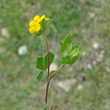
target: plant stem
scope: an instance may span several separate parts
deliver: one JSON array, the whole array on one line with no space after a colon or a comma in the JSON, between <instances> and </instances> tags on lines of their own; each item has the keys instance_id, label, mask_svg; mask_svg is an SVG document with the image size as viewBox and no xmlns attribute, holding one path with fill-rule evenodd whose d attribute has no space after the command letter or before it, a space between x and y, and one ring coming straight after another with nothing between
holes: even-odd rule
<instances>
[{"instance_id":1,"label":"plant stem","mask_svg":"<svg viewBox=\"0 0 110 110\"><path fill-rule=\"evenodd\" d=\"M48 57L48 76L49 82L48 80L46 90L45 99L45 103L47 103L48 95L48 93L50 81L53 77L55 74L56 76L57 71L58 73L60 69L65 66L65 64L61 65L58 69L58 71L57 69L49 79L49 75L50 71L49 64L49 51L47 38L45 33L44 31L44 35L46 40L46 44ZM53 106L52 106L50 110L52 110Z\"/></svg>"},{"instance_id":2,"label":"plant stem","mask_svg":"<svg viewBox=\"0 0 110 110\"><path fill-rule=\"evenodd\" d=\"M48 94L49 86L49 81L47 84L45 97L45 103L47 103Z\"/></svg>"},{"instance_id":3,"label":"plant stem","mask_svg":"<svg viewBox=\"0 0 110 110\"><path fill-rule=\"evenodd\" d=\"M50 70L49 65L49 51L47 38L45 33L44 31L44 35L46 40L46 44L48 57L48 80L49 78L49 68ZM45 103L47 103L48 93L49 85L49 81L47 84L45 97Z\"/></svg>"},{"instance_id":4,"label":"plant stem","mask_svg":"<svg viewBox=\"0 0 110 110\"><path fill-rule=\"evenodd\" d=\"M48 79L49 77L49 69L50 71L49 64L49 51L47 38L45 33L44 31L44 35L46 40L46 44L48 57Z\"/></svg>"},{"instance_id":5,"label":"plant stem","mask_svg":"<svg viewBox=\"0 0 110 110\"><path fill-rule=\"evenodd\" d=\"M55 76L53 75L57 75L55 74L59 72L61 68L65 66L65 64L64 64L60 66L53 74L49 79L49 81Z\"/></svg>"},{"instance_id":6,"label":"plant stem","mask_svg":"<svg viewBox=\"0 0 110 110\"><path fill-rule=\"evenodd\" d=\"M53 105L50 110L52 110L54 106L55 105Z\"/></svg>"},{"instance_id":7,"label":"plant stem","mask_svg":"<svg viewBox=\"0 0 110 110\"><path fill-rule=\"evenodd\" d=\"M64 67L66 65L64 64L60 66L53 74L49 79L48 83L47 84L46 90L45 103L47 103L48 93L50 81L54 76L55 75L60 71L60 69Z\"/></svg>"}]
</instances>

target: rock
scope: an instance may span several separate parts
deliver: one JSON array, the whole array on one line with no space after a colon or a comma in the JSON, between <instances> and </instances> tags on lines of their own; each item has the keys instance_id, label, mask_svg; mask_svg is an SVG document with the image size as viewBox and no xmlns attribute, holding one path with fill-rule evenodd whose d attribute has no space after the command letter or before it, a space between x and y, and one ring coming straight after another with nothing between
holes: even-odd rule
<instances>
[{"instance_id":1,"label":"rock","mask_svg":"<svg viewBox=\"0 0 110 110\"><path fill-rule=\"evenodd\" d=\"M84 52L82 52L82 56L85 56L87 54Z\"/></svg>"},{"instance_id":2,"label":"rock","mask_svg":"<svg viewBox=\"0 0 110 110\"><path fill-rule=\"evenodd\" d=\"M110 101L109 100L105 100L105 109L108 110L109 110L110 106Z\"/></svg>"},{"instance_id":3,"label":"rock","mask_svg":"<svg viewBox=\"0 0 110 110\"><path fill-rule=\"evenodd\" d=\"M8 39L10 36L10 35L7 28L5 27L3 28L1 28L1 32L2 36L6 36Z\"/></svg>"},{"instance_id":4,"label":"rock","mask_svg":"<svg viewBox=\"0 0 110 110\"><path fill-rule=\"evenodd\" d=\"M92 67L90 63L88 63L87 66L88 69L92 69Z\"/></svg>"},{"instance_id":5,"label":"rock","mask_svg":"<svg viewBox=\"0 0 110 110\"><path fill-rule=\"evenodd\" d=\"M68 92L70 90L71 86L75 84L76 82L76 80L74 79L66 79L68 80L61 81L57 83L58 86L64 90L66 91L64 92Z\"/></svg>"},{"instance_id":6,"label":"rock","mask_svg":"<svg viewBox=\"0 0 110 110\"><path fill-rule=\"evenodd\" d=\"M57 65L54 63L53 62L50 66L50 71L56 70L57 69Z\"/></svg>"},{"instance_id":7,"label":"rock","mask_svg":"<svg viewBox=\"0 0 110 110\"><path fill-rule=\"evenodd\" d=\"M77 89L79 90L83 89L83 85L78 85Z\"/></svg>"},{"instance_id":8,"label":"rock","mask_svg":"<svg viewBox=\"0 0 110 110\"><path fill-rule=\"evenodd\" d=\"M91 63L87 62L85 62L84 66L84 70L91 69L92 69L92 67Z\"/></svg>"},{"instance_id":9,"label":"rock","mask_svg":"<svg viewBox=\"0 0 110 110\"><path fill-rule=\"evenodd\" d=\"M95 66L97 63L97 61L93 60L94 61L92 62Z\"/></svg>"},{"instance_id":10,"label":"rock","mask_svg":"<svg viewBox=\"0 0 110 110\"><path fill-rule=\"evenodd\" d=\"M100 53L103 54L106 52L103 50L102 49Z\"/></svg>"},{"instance_id":11,"label":"rock","mask_svg":"<svg viewBox=\"0 0 110 110\"><path fill-rule=\"evenodd\" d=\"M95 14L94 13L90 13L88 14L90 18L94 18L95 16Z\"/></svg>"},{"instance_id":12,"label":"rock","mask_svg":"<svg viewBox=\"0 0 110 110\"><path fill-rule=\"evenodd\" d=\"M101 62L103 59L99 57L96 59L97 62Z\"/></svg>"},{"instance_id":13,"label":"rock","mask_svg":"<svg viewBox=\"0 0 110 110\"><path fill-rule=\"evenodd\" d=\"M18 55L23 55L27 53L27 46L25 45L23 45L19 47L18 50Z\"/></svg>"},{"instance_id":14,"label":"rock","mask_svg":"<svg viewBox=\"0 0 110 110\"><path fill-rule=\"evenodd\" d=\"M110 72L110 67L108 66L107 65L106 70L109 74Z\"/></svg>"},{"instance_id":15,"label":"rock","mask_svg":"<svg viewBox=\"0 0 110 110\"><path fill-rule=\"evenodd\" d=\"M99 46L100 45L96 42L94 42L93 47L95 49L97 49Z\"/></svg>"}]
</instances>

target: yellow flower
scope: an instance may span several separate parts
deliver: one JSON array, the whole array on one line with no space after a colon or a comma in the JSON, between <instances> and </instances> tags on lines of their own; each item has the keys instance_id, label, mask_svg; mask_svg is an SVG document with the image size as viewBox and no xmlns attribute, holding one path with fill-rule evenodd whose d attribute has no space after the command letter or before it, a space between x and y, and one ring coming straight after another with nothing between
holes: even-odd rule
<instances>
[{"instance_id":1,"label":"yellow flower","mask_svg":"<svg viewBox=\"0 0 110 110\"><path fill-rule=\"evenodd\" d=\"M35 27L31 27L30 26L29 31L31 34L35 33Z\"/></svg>"},{"instance_id":2,"label":"yellow flower","mask_svg":"<svg viewBox=\"0 0 110 110\"><path fill-rule=\"evenodd\" d=\"M35 25L35 21L33 20L31 20L29 24L30 27L34 27Z\"/></svg>"},{"instance_id":3,"label":"yellow flower","mask_svg":"<svg viewBox=\"0 0 110 110\"><path fill-rule=\"evenodd\" d=\"M47 21L50 19L48 18L46 18L45 15L42 15L40 19L37 21L40 22L44 19Z\"/></svg>"},{"instance_id":4,"label":"yellow flower","mask_svg":"<svg viewBox=\"0 0 110 110\"><path fill-rule=\"evenodd\" d=\"M46 18L45 15L42 15L41 17L38 15L36 15L33 20L30 21L29 25L30 29L29 27L29 32L32 34L36 33L41 30L41 26L40 23L44 18L47 22L49 19L50 18Z\"/></svg>"},{"instance_id":5,"label":"yellow flower","mask_svg":"<svg viewBox=\"0 0 110 110\"><path fill-rule=\"evenodd\" d=\"M37 22L40 18L39 14L38 16L37 14L34 18L34 21Z\"/></svg>"}]
</instances>

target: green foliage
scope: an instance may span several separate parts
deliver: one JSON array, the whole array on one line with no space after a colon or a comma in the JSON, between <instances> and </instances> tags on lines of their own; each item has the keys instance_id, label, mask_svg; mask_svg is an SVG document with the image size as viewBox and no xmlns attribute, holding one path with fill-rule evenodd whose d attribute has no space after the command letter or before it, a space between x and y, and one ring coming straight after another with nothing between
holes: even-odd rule
<instances>
[{"instance_id":1,"label":"green foliage","mask_svg":"<svg viewBox=\"0 0 110 110\"><path fill-rule=\"evenodd\" d=\"M44 69L45 71L48 67L48 56L47 54L44 58ZM53 62L54 58L54 54L51 52L49 52L49 65Z\"/></svg>"},{"instance_id":2,"label":"green foliage","mask_svg":"<svg viewBox=\"0 0 110 110\"><path fill-rule=\"evenodd\" d=\"M54 70L50 72L50 78L52 76L55 71L56 70ZM54 74L53 79L55 76Z\"/></svg>"},{"instance_id":3,"label":"green foliage","mask_svg":"<svg viewBox=\"0 0 110 110\"><path fill-rule=\"evenodd\" d=\"M48 67L48 56L47 54L44 58L42 57L38 57L37 60L36 68L37 68L41 70L46 70ZM50 66L53 61L54 59L54 56L52 52L49 52L49 64Z\"/></svg>"},{"instance_id":4,"label":"green foliage","mask_svg":"<svg viewBox=\"0 0 110 110\"><path fill-rule=\"evenodd\" d=\"M36 79L38 79L40 81L43 75L43 71L40 71L36 77Z\"/></svg>"},{"instance_id":5,"label":"green foliage","mask_svg":"<svg viewBox=\"0 0 110 110\"><path fill-rule=\"evenodd\" d=\"M101 46L104 46L104 50L105 52L104 57L104 61L99 63L93 67L92 71L96 72L92 73L90 71L84 70L82 72L81 66L79 69L79 63L75 65L75 73L76 71L75 77L81 77L84 72L84 77L88 77L85 82L77 80L77 84L72 87L76 88L81 84L84 88L80 90L76 89L75 90L73 95L73 89L66 93L62 90L61 93L64 98L59 97L57 101L56 97L59 91L57 88L54 92L54 87L52 86L50 90L52 98L51 97L50 105L55 103L59 109L64 110L68 110L68 107L73 108L77 110L105 110L110 108L105 108L105 104L109 105L110 94L109 96L110 88L110 75L105 68L107 68L109 64L110 51L108 51L110 46L109 40L110 38L110 6L109 7L110 2L109 0L105 2L96 0L64 0L60 1L56 0L46 0L48 1L43 0L39 1L33 0L1 0L0 5L1 3L0 14L0 18L1 30L3 26L7 28L10 34L10 38L0 37L0 72L1 70L0 79L0 110L23 110L27 109L34 110L42 110L41 103L44 91L42 88L42 84L46 82L42 79L42 83L36 83L36 80L33 80L33 76L39 71L34 68L35 60L33 57L41 52L41 48L42 44L39 37L31 37L28 31L28 23L32 17L36 14L42 13L46 15L52 19L52 23L46 33L50 37L49 42L54 36L56 40L63 39L65 35L69 33L72 36L74 36L74 40L72 41L75 45L76 42L82 46L87 52L86 56L80 62L82 66L87 61L87 57L91 64L92 62L93 55L98 51L91 48L94 41L99 43L99 47L98 52L99 52ZM29 50L27 55L22 56L18 57L17 51L18 47L23 44L27 45ZM62 77L73 78L73 74L65 74L65 72L69 72L67 68L64 72L63 69L59 75L60 79ZM96 16L92 18L89 17L90 12ZM96 86L96 79L99 83L99 87ZM96 74L90 78L91 74ZM54 81L50 82L54 85ZM36 96L36 93L40 93L40 94ZM5 49L2 52L2 47ZM101 66L102 63L106 66ZM99 7L97 11L95 10ZM77 24L82 24L78 26ZM93 2L91 3L87 1ZM52 42L49 43L52 44Z\"/></svg>"},{"instance_id":6,"label":"green foliage","mask_svg":"<svg viewBox=\"0 0 110 110\"><path fill-rule=\"evenodd\" d=\"M45 31L47 23L48 22L44 19L40 22L41 26L41 28L44 32Z\"/></svg>"},{"instance_id":7,"label":"green foliage","mask_svg":"<svg viewBox=\"0 0 110 110\"><path fill-rule=\"evenodd\" d=\"M44 102L44 110L49 110L49 109L48 105Z\"/></svg>"},{"instance_id":8,"label":"green foliage","mask_svg":"<svg viewBox=\"0 0 110 110\"><path fill-rule=\"evenodd\" d=\"M46 30L47 22L44 18L40 23L41 27L41 30L35 34L38 36L40 35Z\"/></svg>"},{"instance_id":9,"label":"green foliage","mask_svg":"<svg viewBox=\"0 0 110 110\"><path fill-rule=\"evenodd\" d=\"M49 81L48 74L46 77L47 83Z\"/></svg>"},{"instance_id":10,"label":"green foliage","mask_svg":"<svg viewBox=\"0 0 110 110\"><path fill-rule=\"evenodd\" d=\"M38 57L37 60L36 68L41 69L39 70L44 70L44 68L43 57Z\"/></svg>"},{"instance_id":11,"label":"green foliage","mask_svg":"<svg viewBox=\"0 0 110 110\"><path fill-rule=\"evenodd\" d=\"M61 58L63 59L58 62L62 64L67 64L72 65L74 62L78 60L79 56L76 56L72 58L69 56L65 56L67 57L63 57Z\"/></svg>"},{"instance_id":12,"label":"green foliage","mask_svg":"<svg viewBox=\"0 0 110 110\"><path fill-rule=\"evenodd\" d=\"M59 42L61 47L60 48L60 52L63 53L72 42L71 38L68 36L67 36L65 40L63 42Z\"/></svg>"},{"instance_id":13,"label":"green foliage","mask_svg":"<svg viewBox=\"0 0 110 110\"><path fill-rule=\"evenodd\" d=\"M59 42L60 44L60 51L62 55L62 57L60 61L58 62L62 64L67 64L71 65L76 62L79 58L82 51L83 50L79 50L80 47L78 46L80 45L76 45L72 46L72 41L70 37L68 35L65 40L63 42Z\"/></svg>"}]
</instances>

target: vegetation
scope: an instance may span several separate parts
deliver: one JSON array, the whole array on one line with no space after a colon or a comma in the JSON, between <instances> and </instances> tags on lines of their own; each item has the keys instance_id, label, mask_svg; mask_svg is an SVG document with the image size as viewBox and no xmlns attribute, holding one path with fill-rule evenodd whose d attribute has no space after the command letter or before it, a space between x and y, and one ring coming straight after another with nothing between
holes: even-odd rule
<instances>
[{"instance_id":1,"label":"vegetation","mask_svg":"<svg viewBox=\"0 0 110 110\"><path fill-rule=\"evenodd\" d=\"M34 37L28 32L29 26L29 21L33 19L34 15L43 15L43 14L52 19L49 27L46 33L48 36L50 41L55 41L48 44L54 54L59 54L56 57L57 61L62 57L58 50L59 46L60 46L57 42L64 39L67 35L71 36L74 45L79 45L80 43L82 49L85 50L79 62L76 62L74 66L65 68L60 71L58 76L50 83L49 102L50 106L55 102L55 110L109 110L110 106L110 97L109 93L110 89L109 83L110 85L110 57L109 59L110 53L109 49L110 45L109 41L110 37L110 16L109 12L110 8L110 0L106 1L102 0L59 0L39 0L41 1L33 0L11 0L13 1L6 0L2 0L0 4L0 30L1 28L0 37L0 110L42 110L42 103L45 97L45 84L46 80L44 76L42 80L43 81L39 82L34 78L37 76L38 70L35 68L36 64L35 58L38 56L44 55L45 47L45 40L41 37ZM66 92L62 89L57 86L57 82L66 79L71 79L69 78L76 79L76 83L72 86L70 91ZM18 48L23 45L26 45L28 52L24 55L18 55ZM4 27L9 30L9 35L5 36L2 31ZM83 89L78 89L78 85L82 85ZM58 62L54 62L57 66Z\"/></svg>"}]
</instances>

